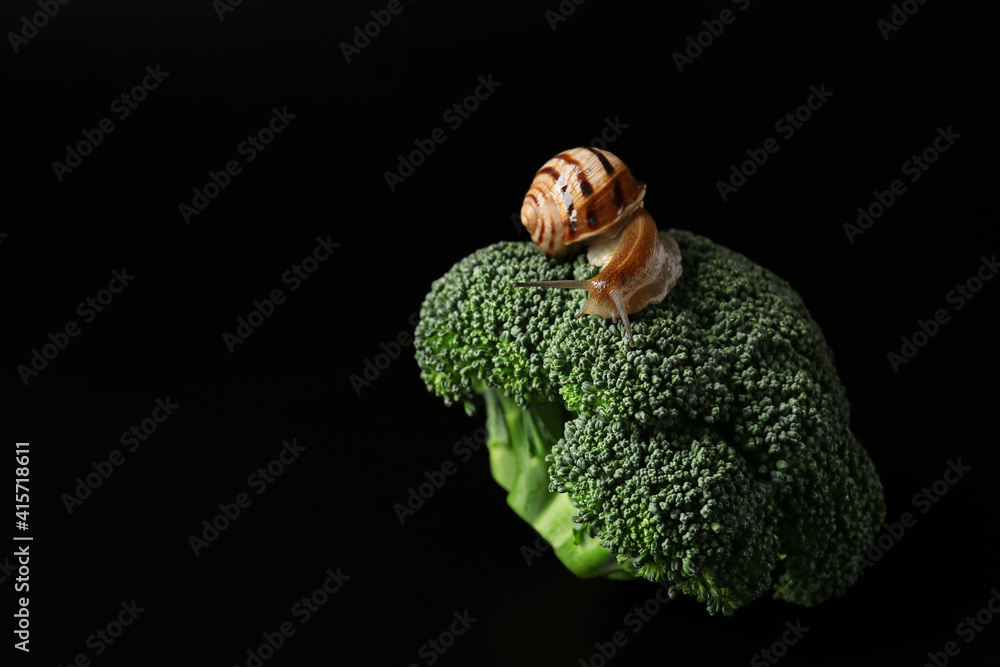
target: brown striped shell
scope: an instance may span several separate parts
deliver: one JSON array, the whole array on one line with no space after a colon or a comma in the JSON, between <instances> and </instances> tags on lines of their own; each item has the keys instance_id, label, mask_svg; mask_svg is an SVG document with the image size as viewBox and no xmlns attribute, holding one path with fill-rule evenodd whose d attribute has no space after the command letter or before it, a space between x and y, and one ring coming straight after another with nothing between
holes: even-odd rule
<instances>
[{"instance_id":1,"label":"brown striped shell","mask_svg":"<svg viewBox=\"0 0 1000 667\"><path fill-rule=\"evenodd\" d=\"M642 205L646 185L634 178L628 167L612 153L593 148L585 147L564 151L545 163L537 173L525 197L521 211L521 221L539 248L549 256L558 257L574 252L598 239L616 235L635 210Z\"/></svg>"}]
</instances>

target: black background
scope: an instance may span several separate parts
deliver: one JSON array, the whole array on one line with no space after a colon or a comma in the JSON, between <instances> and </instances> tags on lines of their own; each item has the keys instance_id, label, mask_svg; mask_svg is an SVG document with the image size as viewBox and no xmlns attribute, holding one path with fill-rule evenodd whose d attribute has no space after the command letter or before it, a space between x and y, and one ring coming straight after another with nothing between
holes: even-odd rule
<instances>
[{"instance_id":1,"label":"black background","mask_svg":"<svg viewBox=\"0 0 1000 667\"><path fill-rule=\"evenodd\" d=\"M3 285L3 448L31 442L31 654L14 651L18 664L69 664L82 652L95 664L246 664L247 651L288 620L297 630L266 664L431 664L421 646L447 629L456 611L477 618L434 665L578 665L621 630L628 639L608 665L746 665L797 621L809 629L779 664L922 664L953 639L961 649L953 665L998 664L1000 618L966 644L955 626L984 607L999 579L997 551L995 280L958 310L946 295L996 253L995 5L926 2L886 41L877 24L894 10L888 1L856 9L758 2L667 5L588 0L551 28L559 3L410 2L348 63L340 45L387 3L243 2L220 18L211 2L75 2L66 5L16 51L4 40L5 190L0 257ZM649 188L645 205L662 228L686 228L743 253L787 279L800 292L830 341L852 405L852 426L881 472L891 521L910 510L917 519L843 599L809 609L763 599L727 618L712 617L688 597L666 604L635 634L624 616L655 594L652 584L576 580L548 553L526 564L521 547L535 541L489 476L485 449L463 462L452 447L483 424L426 392L408 345L369 384L352 383L390 342L406 335L430 283L461 257L496 240L528 238L510 221L536 169L554 153L598 138L609 119L622 128L609 146ZM841 227L896 178L907 191L852 244ZM715 184L771 136L781 148L725 202ZM249 491L253 503L196 557L188 540L238 494ZM277 287L287 300L231 354L222 337ZM187 224L177 209L232 158L243 170ZM951 319L896 373L886 357L941 307ZM51 166L106 116L116 128L60 182ZM403 525L393 508L449 459L458 469ZM918 181L910 183L900 166L932 143L940 126L961 136ZM26 385L18 370L71 319L82 331ZM83 324L76 305L99 292L122 266L136 278L92 322ZM393 191L384 175L438 127L448 138ZM736 19L680 73L673 56L727 7ZM63 498L117 448L126 461L70 514ZM284 107L295 117L251 163L239 157L237 146ZM169 74L126 119L117 119L109 106L156 65ZM133 453L119 439L167 396L180 407ZM146 611L98 656L88 638L132 599ZM259 496L247 482L293 438L307 449ZM281 276L327 236L340 247L293 292ZM328 567L350 577L304 625L291 607L322 584ZM775 122L807 101L812 85L834 93L790 139L775 131ZM971 468L923 515L912 500L958 460ZM501 83L456 129L442 115L475 91L480 75ZM0 29L18 32L37 3L5 2ZM13 609L15 574L5 572L2 588Z\"/></svg>"}]
</instances>

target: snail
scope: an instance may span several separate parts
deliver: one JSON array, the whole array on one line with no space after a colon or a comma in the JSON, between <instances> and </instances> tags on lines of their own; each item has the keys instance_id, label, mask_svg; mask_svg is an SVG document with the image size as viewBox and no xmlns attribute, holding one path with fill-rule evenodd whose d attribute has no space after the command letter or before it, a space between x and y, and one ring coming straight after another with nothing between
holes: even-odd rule
<instances>
[{"instance_id":1,"label":"snail","mask_svg":"<svg viewBox=\"0 0 1000 667\"><path fill-rule=\"evenodd\" d=\"M586 304L577 317L592 314L624 323L630 348L635 346L628 317L649 305L662 302L681 276L681 255L676 241L665 233L658 232L655 222L643 206L646 185L635 178L622 161L610 152L586 147L562 152L544 164L536 174L521 208L521 221L538 247L550 257L562 257L587 248L589 263L602 269L594 279L517 282L513 287L539 287L585 289L589 294Z\"/></svg>"}]
</instances>

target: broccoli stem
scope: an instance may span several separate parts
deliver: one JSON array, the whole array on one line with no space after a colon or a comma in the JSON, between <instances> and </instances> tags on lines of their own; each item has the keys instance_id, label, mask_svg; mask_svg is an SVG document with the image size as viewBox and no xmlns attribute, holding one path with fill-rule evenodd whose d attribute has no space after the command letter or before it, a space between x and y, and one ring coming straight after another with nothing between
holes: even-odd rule
<instances>
[{"instance_id":1,"label":"broccoli stem","mask_svg":"<svg viewBox=\"0 0 1000 667\"><path fill-rule=\"evenodd\" d=\"M605 576L620 579L631 579L635 576L623 567L609 551L589 535L586 526L572 521L578 513L566 494L551 492L547 456L562 433L566 412L560 403L540 403L522 408L508 397L493 390L484 390L487 413L488 444L492 476L508 492L507 501L509 506L550 544L559 560L572 572L582 578Z\"/></svg>"}]
</instances>

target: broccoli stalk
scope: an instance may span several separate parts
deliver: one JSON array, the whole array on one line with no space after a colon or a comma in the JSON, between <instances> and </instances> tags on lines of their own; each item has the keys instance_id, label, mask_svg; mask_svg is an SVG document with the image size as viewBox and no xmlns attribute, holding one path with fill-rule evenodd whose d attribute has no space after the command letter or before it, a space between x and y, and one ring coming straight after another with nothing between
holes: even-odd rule
<instances>
[{"instance_id":1,"label":"broccoli stalk","mask_svg":"<svg viewBox=\"0 0 1000 667\"><path fill-rule=\"evenodd\" d=\"M588 527L573 521L578 512L566 494L550 492L549 465L547 458L562 432L566 411L559 403L547 402L521 408L511 399L493 390L486 390L483 395L485 400L491 472L496 482L508 492L507 501L516 514L529 524L551 545L556 556L571 572L582 578L605 576L622 579L635 578L622 567L613 555L588 533Z\"/></svg>"}]
</instances>

